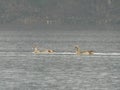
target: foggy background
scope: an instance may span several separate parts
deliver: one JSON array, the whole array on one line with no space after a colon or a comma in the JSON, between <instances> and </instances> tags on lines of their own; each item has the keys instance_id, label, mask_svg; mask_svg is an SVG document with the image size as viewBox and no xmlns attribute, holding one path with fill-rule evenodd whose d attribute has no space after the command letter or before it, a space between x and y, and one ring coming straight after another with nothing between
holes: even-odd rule
<instances>
[{"instance_id":1,"label":"foggy background","mask_svg":"<svg viewBox=\"0 0 120 90\"><path fill-rule=\"evenodd\" d=\"M120 23L120 0L0 0L0 24L60 24L85 25L106 25L119 25Z\"/></svg>"}]
</instances>

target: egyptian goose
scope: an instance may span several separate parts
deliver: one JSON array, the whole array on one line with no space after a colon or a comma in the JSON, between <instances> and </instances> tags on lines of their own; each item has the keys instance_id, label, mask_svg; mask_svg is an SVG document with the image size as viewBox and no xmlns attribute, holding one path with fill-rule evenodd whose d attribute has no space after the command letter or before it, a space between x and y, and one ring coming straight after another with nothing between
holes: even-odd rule
<instances>
[{"instance_id":1,"label":"egyptian goose","mask_svg":"<svg viewBox=\"0 0 120 90\"><path fill-rule=\"evenodd\" d=\"M40 50L36 47L35 46L33 53L36 54L47 54L55 52L54 51L54 50L49 49L41 50Z\"/></svg>"},{"instance_id":2,"label":"egyptian goose","mask_svg":"<svg viewBox=\"0 0 120 90\"><path fill-rule=\"evenodd\" d=\"M94 53L95 52L91 50L87 51L81 51L79 46L77 45L75 46L76 52L76 54L79 55L93 55Z\"/></svg>"}]
</instances>

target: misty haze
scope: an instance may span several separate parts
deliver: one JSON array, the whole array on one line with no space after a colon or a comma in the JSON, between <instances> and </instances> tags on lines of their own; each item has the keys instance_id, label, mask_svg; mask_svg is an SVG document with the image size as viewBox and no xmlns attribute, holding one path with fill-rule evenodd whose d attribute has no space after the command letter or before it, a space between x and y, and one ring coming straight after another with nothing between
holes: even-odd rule
<instances>
[{"instance_id":1,"label":"misty haze","mask_svg":"<svg viewBox=\"0 0 120 90\"><path fill-rule=\"evenodd\" d=\"M1 0L0 3L0 90L120 90L120 28L120 0ZM79 45L80 49L87 52L91 49L94 53L91 55L84 55L81 50L80 55L77 56L75 46ZM44 52L39 54L33 53L35 47L39 50ZM50 50L53 50L53 53L50 53ZM49 50L46 55L46 50Z\"/></svg>"}]
</instances>

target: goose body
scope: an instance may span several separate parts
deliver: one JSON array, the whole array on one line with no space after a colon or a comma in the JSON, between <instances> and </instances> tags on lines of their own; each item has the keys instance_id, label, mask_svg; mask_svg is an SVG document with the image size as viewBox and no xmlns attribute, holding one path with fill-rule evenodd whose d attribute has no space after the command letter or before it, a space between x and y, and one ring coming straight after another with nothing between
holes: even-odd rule
<instances>
[{"instance_id":1,"label":"goose body","mask_svg":"<svg viewBox=\"0 0 120 90\"><path fill-rule=\"evenodd\" d=\"M79 46L75 46L77 56L78 55L93 55L94 53L95 52L91 50L81 51Z\"/></svg>"},{"instance_id":2,"label":"goose body","mask_svg":"<svg viewBox=\"0 0 120 90\"><path fill-rule=\"evenodd\" d=\"M80 53L84 55L93 55L94 53L95 52L91 50L89 51L81 51Z\"/></svg>"},{"instance_id":3,"label":"goose body","mask_svg":"<svg viewBox=\"0 0 120 90\"><path fill-rule=\"evenodd\" d=\"M40 50L36 47L35 46L33 53L36 54L47 54L55 52L54 51L54 50L49 49L41 50Z\"/></svg>"}]
</instances>

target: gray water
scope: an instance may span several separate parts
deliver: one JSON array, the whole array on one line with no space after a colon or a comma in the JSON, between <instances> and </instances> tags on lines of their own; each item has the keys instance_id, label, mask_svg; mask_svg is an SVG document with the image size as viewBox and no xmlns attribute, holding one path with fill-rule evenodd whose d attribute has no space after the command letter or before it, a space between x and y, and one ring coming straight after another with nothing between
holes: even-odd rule
<instances>
[{"instance_id":1,"label":"gray water","mask_svg":"<svg viewBox=\"0 0 120 90\"><path fill-rule=\"evenodd\" d=\"M113 52L120 53L120 31L118 30L81 30L77 29L73 30L53 29L47 29L47 30L39 28L36 29L32 28L27 28L19 27L15 28L7 27L3 27L1 28L0 29L0 90L120 90L120 56L88 56L66 55L36 55L32 54L32 48L35 44L36 45L41 49L49 48L58 51L63 51L74 52L74 46L76 45L80 45L81 49L84 50L93 50L100 53L102 52L107 53Z\"/></svg>"}]
</instances>

